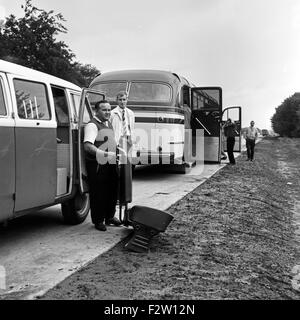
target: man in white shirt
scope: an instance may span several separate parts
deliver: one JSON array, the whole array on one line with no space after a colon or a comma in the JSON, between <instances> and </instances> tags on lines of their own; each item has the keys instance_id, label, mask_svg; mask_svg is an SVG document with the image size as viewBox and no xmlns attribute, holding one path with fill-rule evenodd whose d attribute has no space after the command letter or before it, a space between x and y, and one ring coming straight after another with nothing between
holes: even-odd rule
<instances>
[{"instance_id":1,"label":"man in white shirt","mask_svg":"<svg viewBox=\"0 0 300 320\"><path fill-rule=\"evenodd\" d=\"M92 222L99 231L106 231L106 225L120 225L121 223L118 219L114 217L117 200L118 188L118 179L116 163L116 143L114 138L114 134L112 126L109 120L111 113L111 107L107 100L102 100L95 104L96 113L92 120L85 126L84 135L84 145L86 165L88 178L90 199L90 206Z\"/></svg>"},{"instance_id":2,"label":"man in white shirt","mask_svg":"<svg viewBox=\"0 0 300 320\"><path fill-rule=\"evenodd\" d=\"M110 120L114 130L115 135L115 139L118 145L124 152L120 158L119 165L120 163L119 172L119 203L121 209L124 204L127 208L127 203L132 202L132 166L131 162L132 152L132 148L135 140L134 135L134 129L135 119L134 112L127 107L128 96L126 91L121 91L117 94L116 99L118 106L112 110ZM125 209L124 217L123 221L124 225L128 225L128 216L126 216L127 209Z\"/></svg>"},{"instance_id":3,"label":"man in white shirt","mask_svg":"<svg viewBox=\"0 0 300 320\"><path fill-rule=\"evenodd\" d=\"M244 137L246 140L247 155L248 157L247 161L253 161L254 155L254 153L255 143L258 136L258 132L257 128L254 127L254 121L251 121L250 123L250 127L246 128L246 130L244 136Z\"/></svg>"},{"instance_id":4,"label":"man in white shirt","mask_svg":"<svg viewBox=\"0 0 300 320\"><path fill-rule=\"evenodd\" d=\"M111 111L111 115L110 120L113 127L116 141L118 145L128 153L132 147L134 142L134 129L135 119L134 112L127 107L128 96L126 91L121 91L117 94L116 99L118 106Z\"/></svg>"}]
</instances>

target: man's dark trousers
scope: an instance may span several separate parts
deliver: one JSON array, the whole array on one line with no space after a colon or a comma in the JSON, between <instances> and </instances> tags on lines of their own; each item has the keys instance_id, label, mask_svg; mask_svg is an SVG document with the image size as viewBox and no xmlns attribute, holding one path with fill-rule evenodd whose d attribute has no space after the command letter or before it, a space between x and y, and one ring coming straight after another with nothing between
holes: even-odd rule
<instances>
[{"instance_id":1,"label":"man's dark trousers","mask_svg":"<svg viewBox=\"0 0 300 320\"><path fill-rule=\"evenodd\" d=\"M246 141L247 155L249 160L253 160L254 156L254 154L255 140L253 139L246 139Z\"/></svg>"},{"instance_id":2,"label":"man's dark trousers","mask_svg":"<svg viewBox=\"0 0 300 320\"><path fill-rule=\"evenodd\" d=\"M227 151L230 163L233 164L235 164L235 160L233 151L234 149L235 141L235 137L227 137Z\"/></svg>"},{"instance_id":3,"label":"man's dark trousers","mask_svg":"<svg viewBox=\"0 0 300 320\"><path fill-rule=\"evenodd\" d=\"M107 164L98 166L98 163L95 161L86 161L86 165L90 190L89 189L90 199L90 206L92 223L96 225L99 223L104 223L104 220L108 220L114 217L117 200L118 188L118 178L116 169L116 165L112 164Z\"/></svg>"}]
</instances>

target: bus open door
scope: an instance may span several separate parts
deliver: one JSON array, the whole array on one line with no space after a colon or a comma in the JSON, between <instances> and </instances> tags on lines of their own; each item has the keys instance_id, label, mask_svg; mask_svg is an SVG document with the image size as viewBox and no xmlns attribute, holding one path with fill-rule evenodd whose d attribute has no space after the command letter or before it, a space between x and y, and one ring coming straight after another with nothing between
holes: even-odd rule
<instances>
[{"instance_id":1,"label":"bus open door","mask_svg":"<svg viewBox=\"0 0 300 320\"><path fill-rule=\"evenodd\" d=\"M204 162L215 162L220 163L220 140L221 138L220 121L222 113L222 89L219 87L195 87L191 89L191 102L192 110L191 125L194 138L196 135L196 130L200 129L204 131Z\"/></svg>"},{"instance_id":2,"label":"bus open door","mask_svg":"<svg viewBox=\"0 0 300 320\"><path fill-rule=\"evenodd\" d=\"M242 114L241 107L239 106L232 106L234 107L229 107L223 110L222 115L222 123L226 122L230 118L234 124L235 123L236 134L235 139L234 152L241 152L241 142L242 138L241 136L242 128L241 119ZM225 142L223 141L222 141L224 148L225 153L227 150L226 140L224 138Z\"/></svg>"}]
</instances>

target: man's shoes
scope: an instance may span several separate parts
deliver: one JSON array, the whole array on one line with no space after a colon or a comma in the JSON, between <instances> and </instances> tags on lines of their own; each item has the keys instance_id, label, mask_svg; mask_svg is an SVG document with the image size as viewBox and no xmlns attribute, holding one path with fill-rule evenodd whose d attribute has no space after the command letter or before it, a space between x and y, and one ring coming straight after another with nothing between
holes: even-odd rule
<instances>
[{"instance_id":1,"label":"man's shoes","mask_svg":"<svg viewBox=\"0 0 300 320\"><path fill-rule=\"evenodd\" d=\"M107 230L106 226L102 223L99 223L95 225L95 228L100 231L106 231Z\"/></svg>"},{"instance_id":2,"label":"man's shoes","mask_svg":"<svg viewBox=\"0 0 300 320\"><path fill-rule=\"evenodd\" d=\"M118 218L114 217L108 220L106 220L105 224L107 225L111 225L120 226L122 224L120 220Z\"/></svg>"},{"instance_id":3,"label":"man's shoes","mask_svg":"<svg viewBox=\"0 0 300 320\"><path fill-rule=\"evenodd\" d=\"M247 161L250 161L252 159L248 158Z\"/></svg>"}]
</instances>

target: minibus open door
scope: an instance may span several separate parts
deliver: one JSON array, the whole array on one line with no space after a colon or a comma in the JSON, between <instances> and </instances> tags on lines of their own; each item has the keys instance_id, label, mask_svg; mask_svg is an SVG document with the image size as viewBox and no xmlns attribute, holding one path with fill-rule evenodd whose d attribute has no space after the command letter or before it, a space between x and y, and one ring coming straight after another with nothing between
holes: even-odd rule
<instances>
[{"instance_id":1,"label":"minibus open door","mask_svg":"<svg viewBox=\"0 0 300 320\"><path fill-rule=\"evenodd\" d=\"M242 138L241 134L242 130L242 122L241 124L242 117L241 119L242 115L241 107L239 106L232 106L234 107L229 107L224 109L222 113L222 126L229 118L235 125L236 134L235 139L234 152L241 152L241 142ZM223 143L223 147L225 152L227 151L226 137L222 134L222 139L221 143Z\"/></svg>"},{"instance_id":2,"label":"minibus open door","mask_svg":"<svg viewBox=\"0 0 300 320\"><path fill-rule=\"evenodd\" d=\"M191 90L191 106L192 108L191 125L194 143L195 143L196 131L199 130L203 130L204 134L204 162L220 162L220 140L221 136L220 131L220 122L222 110L222 89L219 87L193 87ZM193 147L193 152L195 149L195 144Z\"/></svg>"},{"instance_id":3,"label":"minibus open door","mask_svg":"<svg viewBox=\"0 0 300 320\"><path fill-rule=\"evenodd\" d=\"M79 183L80 193L84 193L88 192L87 172L85 164L85 158L83 146L84 130L85 125L93 118L94 114L94 106L96 102L105 99L104 94L96 90L88 89L83 89L80 104L78 120L78 171Z\"/></svg>"}]
</instances>

